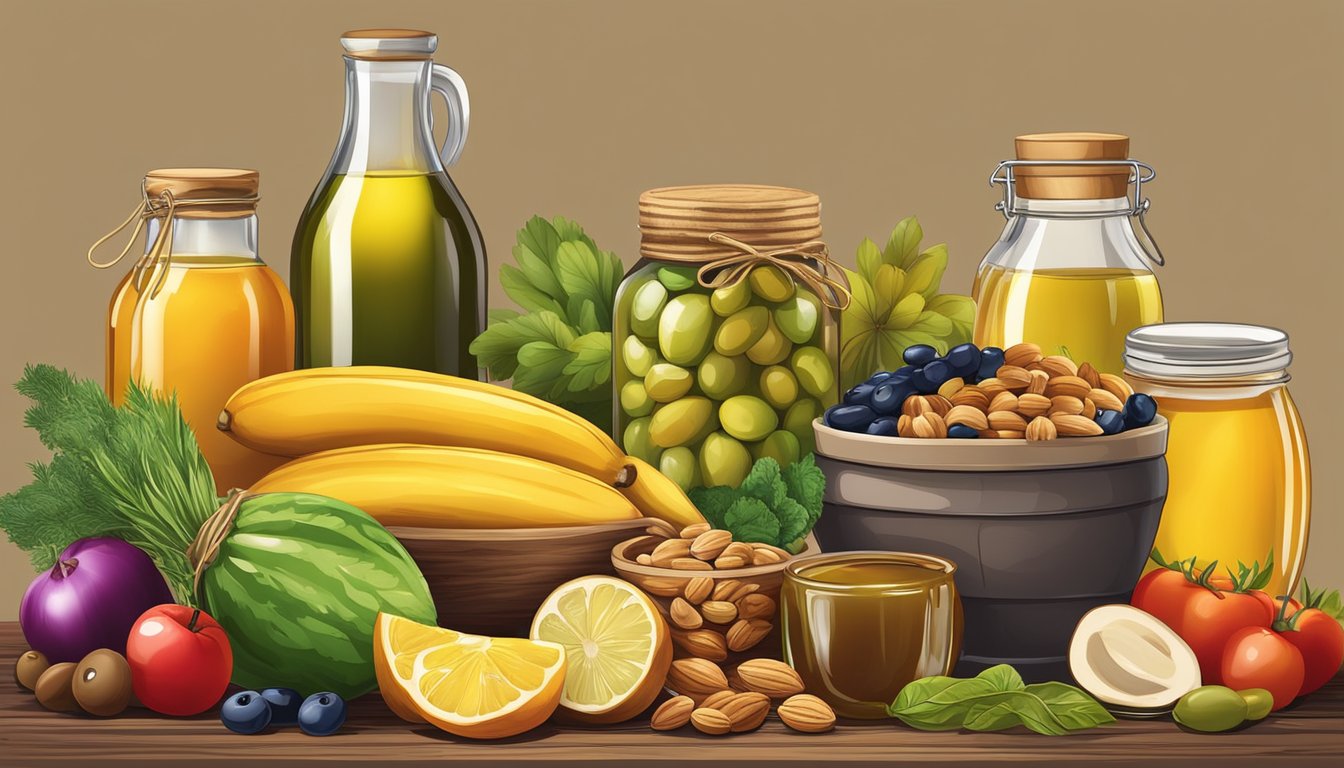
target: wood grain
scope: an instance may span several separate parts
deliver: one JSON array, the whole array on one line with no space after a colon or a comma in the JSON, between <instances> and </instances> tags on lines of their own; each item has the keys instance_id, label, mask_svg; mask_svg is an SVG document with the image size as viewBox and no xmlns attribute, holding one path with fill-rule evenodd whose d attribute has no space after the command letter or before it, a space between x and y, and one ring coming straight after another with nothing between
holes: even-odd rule
<instances>
[{"instance_id":1,"label":"wood grain","mask_svg":"<svg viewBox=\"0 0 1344 768\"><path fill-rule=\"evenodd\" d=\"M728 737L706 737L688 728L668 733L652 732L643 717L619 726L584 728L546 725L520 737L488 744L459 739L427 726L407 725L388 712L376 694L353 701L346 727L334 737L315 738L290 730L247 737L229 734L212 714L183 719L160 717L139 709L105 720L47 712L6 673L0 685L0 766L19 768L30 766L139 766L154 763L199 766L355 765L424 766L514 765L583 766L653 763L658 766L731 764L735 766L908 765L971 766L993 763L1083 765L1208 766L1339 765L1344 754L1344 675L1305 701L1242 731L1211 736L1182 731L1169 720L1124 721L1083 734L1051 738L1016 730L1002 733L920 732L889 721L842 721L831 734L807 735L790 732L773 715L759 731ZM10 669L24 645L16 623L0 623L0 662Z\"/></svg>"}]
</instances>

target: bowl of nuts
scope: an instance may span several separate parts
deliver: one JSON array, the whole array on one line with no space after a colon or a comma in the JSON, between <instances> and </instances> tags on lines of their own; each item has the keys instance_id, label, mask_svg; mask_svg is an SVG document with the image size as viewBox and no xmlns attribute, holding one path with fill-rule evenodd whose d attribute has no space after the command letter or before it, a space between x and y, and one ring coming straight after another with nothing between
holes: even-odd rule
<instances>
[{"instance_id":1,"label":"bowl of nuts","mask_svg":"<svg viewBox=\"0 0 1344 768\"><path fill-rule=\"evenodd\" d=\"M687 527L674 536L644 535L621 542L612 549L611 561L618 576L638 586L652 598L668 622L674 645L674 659L699 659L719 669L726 683L718 689L749 690L734 683L739 665L756 658L779 659L782 653L777 623L777 609L785 562L796 556L772 545L733 541L730 532L700 524ZM670 675L668 687L672 692L697 697L686 685L677 686L676 675ZM811 537L798 556L820 551Z\"/></svg>"},{"instance_id":2,"label":"bowl of nuts","mask_svg":"<svg viewBox=\"0 0 1344 768\"><path fill-rule=\"evenodd\" d=\"M1012 663L1027 679L1066 679L1069 638L1080 616L1098 605L1128 601L1151 549L1167 490L1166 449L1167 425L1150 396L1134 393L1125 380L1060 355L1045 355L1035 344L1020 344L1003 350L962 345L939 357L932 348L910 347L903 369L879 373L846 393L844 401L814 423L818 465L827 477L822 514L813 532L826 552L865 549L925 552L957 563L956 584L963 603L965 631L958 674L970 674L997 663Z\"/></svg>"}]
</instances>

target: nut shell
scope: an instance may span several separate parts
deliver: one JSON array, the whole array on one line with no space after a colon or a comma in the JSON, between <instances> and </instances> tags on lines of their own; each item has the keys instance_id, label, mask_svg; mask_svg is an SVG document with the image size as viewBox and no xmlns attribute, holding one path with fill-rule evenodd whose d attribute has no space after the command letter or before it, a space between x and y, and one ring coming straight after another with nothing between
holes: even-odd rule
<instances>
[{"instance_id":1,"label":"nut shell","mask_svg":"<svg viewBox=\"0 0 1344 768\"><path fill-rule=\"evenodd\" d=\"M760 643L771 632L773 625L768 621L761 619L739 619L730 627L725 636L727 649L736 652L741 652L749 649Z\"/></svg>"},{"instance_id":2,"label":"nut shell","mask_svg":"<svg viewBox=\"0 0 1344 768\"><path fill-rule=\"evenodd\" d=\"M728 682L722 670L714 663L699 657L673 660L667 676L667 686L677 693L702 698L708 695L728 688Z\"/></svg>"},{"instance_id":3,"label":"nut shell","mask_svg":"<svg viewBox=\"0 0 1344 768\"><path fill-rule=\"evenodd\" d=\"M700 605L700 610L705 620L713 623L726 625L732 623L737 617L737 606L733 603L726 600L710 600Z\"/></svg>"},{"instance_id":4,"label":"nut shell","mask_svg":"<svg viewBox=\"0 0 1344 768\"><path fill-rule=\"evenodd\" d=\"M673 631L672 636L674 643L684 651L695 657L717 662L726 660L728 655L728 643L723 634L712 630L704 629L697 629L690 631Z\"/></svg>"},{"instance_id":5,"label":"nut shell","mask_svg":"<svg viewBox=\"0 0 1344 768\"><path fill-rule=\"evenodd\" d=\"M697 605L701 603L710 596L714 588L714 581L711 577L697 576L687 581L683 593L684 598L689 604Z\"/></svg>"},{"instance_id":6,"label":"nut shell","mask_svg":"<svg viewBox=\"0 0 1344 768\"><path fill-rule=\"evenodd\" d=\"M804 684L796 671L783 662L771 659L759 658L744 662L737 667L736 672L748 690L762 693L772 698L784 698L804 692Z\"/></svg>"},{"instance_id":7,"label":"nut shell","mask_svg":"<svg viewBox=\"0 0 1344 768\"><path fill-rule=\"evenodd\" d=\"M703 620L700 614L692 604L681 597L673 598L669 608L669 617L673 625L684 630L695 630L702 626Z\"/></svg>"},{"instance_id":8,"label":"nut shell","mask_svg":"<svg viewBox=\"0 0 1344 768\"><path fill-rule=\"evenodd\" d=\"M789 698L778 707L777 714L782 722L788 727L794 730L807 733L818 733L831 730L835 726L836 716L830 706L817 697L809 694L799 694Z\"/></svg>"},{"instance_id":9,"label":"nut shell","mask_svg":"<svg viewBox=\"0 0 1344 768\"><path fill-rule=\"evenodd\" d=\"M771 701L769 697L761 693L753 692L745 692L736 694L718 706L718 710L729 718L731 732L742 732L754 730L762 725L769 712Z\"/></svg>"},{"instance_id":10,"label":"nut shell","mask_svg":"<svg viewBox=\"0 0 1344 768\"><path fill-rule=\"evenodd\" d=\"M726 530L709 530L696 537L691 545L690 552L694 557L704 561L712 561L725 551L728 546L732 544L732 533Z\"/></svg>"},{"instance_id":11,"label":"nut shell","mask_svg":"<svg viewBox=\"0 0 1344 768\"><path fill-rule=\"evenodd\" d=\"M689 696L680 695L668 699L656 709L650 720L650 727L655 730L664 731L679 729L690 722L692 712L695 707L693 700Z\"/></svg>"},{"instance_id":12,"label":"nut shell","mask_svg":"<svg viewBox=\"0 0 1344 768\"><path fill-rule=\"evenodd\" d=\"M691 724L698 730L709 735L722 735L731 732L731 722L727 716L718 710L702 707L692 711L690 718Z\"/></svg>"}]
</instances>

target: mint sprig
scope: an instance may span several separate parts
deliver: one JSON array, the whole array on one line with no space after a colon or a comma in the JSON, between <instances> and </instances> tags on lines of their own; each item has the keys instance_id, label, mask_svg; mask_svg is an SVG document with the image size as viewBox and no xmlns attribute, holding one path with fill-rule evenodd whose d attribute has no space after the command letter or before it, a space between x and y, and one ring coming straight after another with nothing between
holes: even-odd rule
<instances>
[{"instance_id":1,"label":"mint sprig","mask_svg":"<svg viewBox=\"0 0 1344 768\"><path fill-rule=\"evenodd\" d=\"M713 527L730 531L735 541L767 543L795 553L802 550L803 541L820 516L825 485L824 475L816 465L812 453L782 469L775 460L767 456L757 460L739 487L718 486L692 489L688 495Z\"/></svg>"}]
</instances>

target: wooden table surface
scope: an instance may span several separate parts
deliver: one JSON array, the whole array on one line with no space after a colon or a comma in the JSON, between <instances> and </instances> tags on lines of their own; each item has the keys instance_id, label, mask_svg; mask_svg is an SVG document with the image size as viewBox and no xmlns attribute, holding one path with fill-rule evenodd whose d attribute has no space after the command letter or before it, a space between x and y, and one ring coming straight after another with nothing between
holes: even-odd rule
<instances>
[{"instance_id":1,"label":"wooden table surface","mask_svg":"<svg viewBox=\"0 0 1344 768\"><path fill-rule=\"evenodd\" d=\"M355 765L424 766L511 765L589 766L653 763L658 766L731 764L779 766L933 764L948 766L992 763L1187 766L1344 765L1344 674L1304 701L1242 731L1213 735L1182 731L1169 720L1125 721L1072 736L1045 737L1018 729L1000 733L920 732L894 721L842 722L833 733L818 735L795 734L772 717L758 732L711 738L688 728L669 733L652 732L643 717L619 726L585 729L546 725L520 737L498 742L471 742L425 726L409 725L389 713L376 693L353 702L346 725L336 736L314 739L293 729L245 737L226 732L214 713L186 719L162 717L138 708L110 720L48 712L6 674L0 684L0 766L138 766L154 763L197 766ZM0 623L0 662L9 670L25 647L16 623Z\"/></svg>"}]
</instances>

